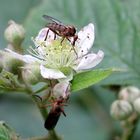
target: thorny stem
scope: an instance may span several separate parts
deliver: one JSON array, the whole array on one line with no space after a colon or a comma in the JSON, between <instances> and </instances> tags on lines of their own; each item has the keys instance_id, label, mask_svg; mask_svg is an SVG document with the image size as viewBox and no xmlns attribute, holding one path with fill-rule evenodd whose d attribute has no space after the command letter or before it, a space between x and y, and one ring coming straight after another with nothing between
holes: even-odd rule
<instances>
[{"instance_id":1,"label":"thorny stem","mask_svg":"<svg viewBox=\"0 0 140 140\"><path fill-rule=\"evenodd\" d=\"M138 116L135 112L130 118L122 123L123 129L123 133L121 137L121 140L132 140L133 137L137 126L138 120Z\"/></svg>"},{"instance_id":2,"label":"thorny stem","mask_svg":"<svg viewBox=\"0 0 140 140\"><path fill-rule=\"evenodd\" d=\"M46 109L47 108L42 107L38 101L38 100L34 95L33 97L34 93L30 87L25 83L26 85L26 89L28 90L26 90L28 94L29 95L30 95L33 101L34 101L38 108L44 120L45 121L48 115L48 113ZM48 136L35 138L31 138L28 140L61 140L61 138L56 134L55 130L52 130L48 132Z\"/></svg>"}]
</instances>

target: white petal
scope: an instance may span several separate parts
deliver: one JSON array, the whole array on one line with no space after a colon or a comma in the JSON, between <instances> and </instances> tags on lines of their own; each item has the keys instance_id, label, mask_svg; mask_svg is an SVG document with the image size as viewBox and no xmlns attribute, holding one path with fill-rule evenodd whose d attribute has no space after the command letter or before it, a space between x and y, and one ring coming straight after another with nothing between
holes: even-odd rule
<instances>
[{"instance_id":1,"label":"white petal","mask_svg":"<svg viewBox=\"0 0 140 140\"><path fill-rule=\"evenodd\" d=\"M24 62L29 63L33 63L37 62L40 63L40 60L30 55L23 55L23 58Z\"/></svg>"},{"instance_id":2,"label":"white petal","mask_svg":"<svg viewBox=\"0 0 140 140\"><path fill-rule=\"evenodd\" d=\"M52 31L48 28L47 27L42 29L41 29L36 37L33 41L36 47L38 48L39 46L43 47L41 46L45 46L45 47L49 45L50 45L53 40L58 38L58 35L57 35Z\"/></svg>"},{"instance_id":3,"label":"white petal","mask_svg":"<svg viewBox=\"0 0 140 140\"><path fill-rule=\"evenodd\" d=\"M42 77L49 79L55 79L66 78L66 76L60 71L55 69L51 69L47 68L42 65L41 64L40 69Z\"/></svg>"},{"instance_id":4,"label":"white petal","mask_svg":"<svg viewBox=\"0 0 140 140\"><path fill-rule=\"evenodd\" d=\"M79 47L80 49L78 53L79 58L80 57L88 53L92 46L95 38L94 25L91 23L89 24L82 29L78 32L78 38L76 42L75 41L75 46Z\"/></svg>"},{"instance_id":5,"label":"white petal","mask_svg":"<svg viewBox=\"0 0 140 140\"><path fill-rule=\"evenodd\" d=\"M5 49L6 51L10 53L10 55L14 56L13 57L25 62L26 63L31 63L40 62L40 60L30 55L22 55L15 52L9 49Z\"/></svg>"},{"instance_id":6,"label":"white petal","mask_svg":"<svg viewBox=\"0 0 140 140\"><path fill-rule=\"evenodd\" d=\"M77 66L76 70L82 70L89 69L94 67L101 62L104 56L104 52L100 50L99 50L97 54L93 53L87 55L82 58L78 66Z\"/></svg>"},{"instance_id":7,"label":"white petal","mask_svg":"<svg viewBox=\"0 0 140 140\"><path fill-rule=\"evenodd\" d=\"M46 37L47 34L47 39L46 41L49 41L54 40L56 34L53 32L48 28L44 28L40 30L36 38L35 39L35 40L40 41L44 41ZM48 36L47 33L47 31L48 32Z\"/></svg>"},{"instance_id":8,"label":"white petal","mask_svg":"<svg viewBox=\"0 0 140 140\"><path fill-rule=\"evenodd\" d=\"M62 98L67 98L70 93L70 83L68 82L62 82L57 84L56 84L53 89L53 95L57 98L64 97Z\"/></svg>"}]
</instances>

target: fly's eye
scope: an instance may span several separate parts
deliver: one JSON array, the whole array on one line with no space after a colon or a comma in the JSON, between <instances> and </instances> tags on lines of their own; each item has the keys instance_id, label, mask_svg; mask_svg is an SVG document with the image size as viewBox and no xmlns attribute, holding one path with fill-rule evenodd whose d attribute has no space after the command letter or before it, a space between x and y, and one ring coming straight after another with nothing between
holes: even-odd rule
<instances>
[{"instance_id":1,"label":"fly's eye","mask_svg":"<svg viewBox=\"0 0 140 140\"><path fill-rule=\"evenodd\" d=\"M76 30L74 26L70 26L70 31L71 35L74 35L76 32Z\"/></svg>"},{"instance_id":2,"label":"fly's eye","mask_svg":"<svg viewBox=\"0 0 140 140\"><path fill-rule=\"evenodd\" d=\"M73 28L73 32L75 35L76 31L75 27L73 27Z\"/></svg>"}]
</instances>

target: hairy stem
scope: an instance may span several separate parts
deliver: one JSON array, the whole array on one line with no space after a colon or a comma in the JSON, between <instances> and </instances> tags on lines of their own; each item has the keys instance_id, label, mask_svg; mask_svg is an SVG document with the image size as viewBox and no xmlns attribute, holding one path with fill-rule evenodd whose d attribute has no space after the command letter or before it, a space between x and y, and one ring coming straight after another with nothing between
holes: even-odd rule
<instances>
[{"instance_id":1,"label":"hairy stem","mask_svg":"<svg viewBox=\"0 0 140 140\"><path fill-rule=\"evenodd\" d=\"M54 129L50 131L49 132L47 139L48 140L62 140L62 138L57 135Z\"/></svg>"},{"instance_id":2,"label":"hairy stem","mask_svg":"<svg viewBox=\"0 0 140 140\"><path fill-rule=\"evenodd\" d=\"M27 92L29 96L30 95L33 101L34 101L38 108L44 120L45 120L48 114L47 110L45 109L47 108L41 107L41 106L38 100L34 95L34 93L31 88L27 85L26 86L27 91L26 89Z\"/></svg>"},{"instance_id":3,"label":"hairy stem","mask_svg":"<svg viewBox=\"0 0 140 140\"><path fill-rule=\"evenodd\" d=\"M49 131L48 136L38 137L36 137L28 139L29 140L62 140L56 133L54 130L50 130L52 131Z\"/></svg>"},{"instance_id":4,"label":"hairy stem","mask_svg":"<svg viewBox=\"0 0 140 140\"><path fill-rule=\"evenodd\" d=\"M45 107L42 107L38 100L35 96L31 95L32 100L34 101L38 108L44 120L47 118L48 114L48 113Z\"/></svg>"},{"instance_id":5,"label":"hairy stem","mask_svg":"<svg viewBox=\"0 0 140 140\"><path fill-rule=\"evenodd\" d=\"M44 120L45 121L48 115L48 113L46 109L47 108L42 107L39 102L38 100L34 95L34 93L31 88L27 85L26 86L26 87L28 95L30 95L33 101L34 101L38 108ZM47 136L43 137L30 138L29 140L62 140L57 134L55 131L56 130L53 130L49 131Z\"/></svg>"},{"instance_id":6,"label":"hairy stem","mask_svg":"<svg viewBox=\"0 0 140 140\"><path fill-rule=\"evenodd\" d=\"M46 136L42 137L36 137L28 139L29 140L48 140Z\"/></svg>"},{"instance_id":7,"label":"hairy stem","mask_svg":"<svg viewBox=\"0 0 140 140\"><path fill-rule=\"evenodd\" d=\"M134 113L130 118L122 123L123 129L123 133L121 139L122 140L132 140L135 132L136 130L137 125L138 121L138 117L136 113Z\"/></svg>"}]
</instances>

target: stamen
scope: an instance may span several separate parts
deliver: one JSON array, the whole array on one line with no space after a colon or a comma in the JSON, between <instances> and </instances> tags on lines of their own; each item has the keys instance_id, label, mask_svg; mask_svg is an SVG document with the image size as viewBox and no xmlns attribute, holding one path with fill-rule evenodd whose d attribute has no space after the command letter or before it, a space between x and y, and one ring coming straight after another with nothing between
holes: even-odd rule
<instances>
[{"instance_id":1,"label":"stamen","mask_svg":"<svg viewBox=\"0 0 140 140\"><path fill-rule=\"evenodd\" d=\"M66 40L61 44L63 45L60 45L61 39L57 39L53 41L52 41L50 45L46 46L44 45L47 43L43 42L37 43L34 41L36 44L40 44L39 48L34 48L36 49L30 48L30 51L29 51L33 56L37 57L37 58L42 60L41 64L46 64L47 67L51 68L55 68L59 69L60 67L60 69L66 67L71 67L76 64L75 63L75 62L77 58L77 54L74 52L77 52L76 47L74 49L73 46ZM40 47L40 52L39 50Z\"/></svg>"}]
</instances>

